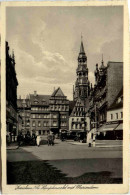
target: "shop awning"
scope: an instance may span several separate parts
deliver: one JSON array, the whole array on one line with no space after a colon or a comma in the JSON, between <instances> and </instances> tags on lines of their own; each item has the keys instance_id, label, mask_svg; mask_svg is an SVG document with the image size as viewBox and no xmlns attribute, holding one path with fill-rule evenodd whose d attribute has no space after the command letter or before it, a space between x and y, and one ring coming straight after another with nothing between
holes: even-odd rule
<instances>
[{"instance_id":1,"label":"shop awning","mask_svg":"<svg viewBox=\"0 0 130 195\"><path fill-rule=\"evenodd\" d=\"M106 125L103 125L96 130L99 132L103 132L103 130L105 126Z\"/></svg>"},{"instance_id":2,"label":"shop awning","mask_svg":"<svg viewBox=\"0 0 130 195\"><path fill-rule=\"evenodd\" d=\"M104 131L111 131L115 130L115 128L119 125L117 124L106 124L103 130Z\"/></svg>"},{"instance_id":3,"label":"shop awning","mask_svg":"<svg viewBox=\"0 0 130 195\"><path fill-rule=\"evenodd\" d=\"M123 123L122 123L118 125L115 129L116 130L123 130Z\"/></svg>"},{"instance_id":4,"label":"shop awning","mask_svg":"<svg viewBox=\"0 0 130 195\"><path fill-rule=\"evenodd\" d=\"M106 124L102 126L99 128L98 129L99 132L103 132L110 131L116 130L114 129L118 126L117 122L116 124Z\"/></svg>"}]
</instances>

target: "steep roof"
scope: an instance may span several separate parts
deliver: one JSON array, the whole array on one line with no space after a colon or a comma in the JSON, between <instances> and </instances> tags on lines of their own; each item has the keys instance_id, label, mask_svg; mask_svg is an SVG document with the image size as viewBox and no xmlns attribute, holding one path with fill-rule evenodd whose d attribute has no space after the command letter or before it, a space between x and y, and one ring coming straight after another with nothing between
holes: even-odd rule
<instances>
[{"instance_id":1,"label":"steep roof","mask_svg":"<svg viewBox=\"0 0 130 195\"><path fill-rule=\"evenodd\" d=\"M112 110L120 108L123 108L123 98L122 100L123 94L123 86L120 91L112 104L108 109L108 110ZM121 98L121 99L120 100L120 98Z\"/></svg>"},{"instance_id":2,"label":"steep roof","mask_svg":"<svg viewBox=\"0 0 130 195\"><path fill-rule=\"evenodd\" d=\"M49 95L40 95L36 94L38 95L30 94L30 101L31 105L43 105L41 106L45 105L49 105L49 100L51 96Z\"/></svg>"},{"instance_id":3,"label":"steep roof","mask_svg":"<svg viewBox=\"0 0 130 195\"><path fill-rule=\"evenodd\" d=\"M75 116L75 112L78 113L79 113L76 109L76 107L84 107L84 101L79 98L78 98L75 104L71 113L71 117Z\"/></svg>"},{"instance_id":4,"label":"steep roof","mask_svg":"<svg viewBox=\"0 0 130 195\"><path fill-rule=\"evenodd\" d=\"M60 87L58 87L52 94L51 96L65 96Z\"/></svg>"},{"instance_id":5,"label":"steep roof","mask_svg":"<svg viewBox=\"0 0 130 195\"><path fill-rule=\"evenodd\" d=\"M80 52L81 53L85 53L83 43L83 41L81 41Z\"/></svg>"},{"instance_id":6,"label":"steep roof","mask_svg":"<svg viewBox=\"0 0 130 195\"><path fill-rule=\"evenodd\" d=\"M75 101L69 101L69 116L71 114L74 107L76 103Z\"/></svg>"}]
</instances>

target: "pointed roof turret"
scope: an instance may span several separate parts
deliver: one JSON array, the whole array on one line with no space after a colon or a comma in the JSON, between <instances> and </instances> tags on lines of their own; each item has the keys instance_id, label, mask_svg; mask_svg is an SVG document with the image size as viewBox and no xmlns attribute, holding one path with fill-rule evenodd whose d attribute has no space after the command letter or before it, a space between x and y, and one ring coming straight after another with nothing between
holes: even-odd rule
<instances>
[{"instance_id":1,"label":"pointed roof turret","mask_svg":"<svg viewBox=\"0 0 130 195\"><path fill-rule=\"evenodd\" d=\"M102 55L102 59L100 69L101 69L105 68L103 58L103 53Z\"/></svg>"},{"instance_id":2,"label":"pointed roof turret","mask_svg":"<svg viewBox=\"0 0 130 195\"><path fill-rule=\"evenodd\" d=\"M80 49L80 53L85 53L84 48L83 41L83 37L81 33L81 44Z\"/></svg>"},{"instance_id":3,"label":"pointed roof turret","mask_svg":"<svg viewBox=\"0 0 130 195\"><path fill-rule=\"evenodd\" d=\"M84 48L83 41L81 41L80 52L81 53L85 53Z\"/></svg>"},{"instance_id":4,"label":"pointed roof turret","mask_svg":"<svg viewBox=\"0 0 130 195\"><path fill-rule=\"evenodd\" d=\"M86 62L87 60L87 59L84 48L82 37L82 34L81 36L81 43L80 50L78 58L79 63L80 62Z\"/></svg>"}]
</instances>

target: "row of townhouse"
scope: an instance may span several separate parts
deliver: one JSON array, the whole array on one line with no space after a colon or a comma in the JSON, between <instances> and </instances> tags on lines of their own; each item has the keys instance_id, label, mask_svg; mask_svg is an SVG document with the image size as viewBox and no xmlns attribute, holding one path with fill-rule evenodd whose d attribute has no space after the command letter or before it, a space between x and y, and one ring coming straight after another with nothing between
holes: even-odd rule
<instances>
[{"instance_id":1,"label":"row of townhouse","mask_svg":"<svg viewBox=\"0 0 130 195\"><path fill-rule=\"evenodd\" d=\"M58 88L51 94L53 95L38 95L35 90L33 95L31 93L27 99L23 99L19 98L17 101L18 107L18 111L22 117L23 118L21 131L25 134L26 134L28 130L31 134L35 133L37 135L42 135L46 134L50 131L54 132L55 134L60 132L58 131L66 130L68 129L69 113L69 101L68 101L66 96L65 96L60 88Z\"/></svg>"}]
</instances>

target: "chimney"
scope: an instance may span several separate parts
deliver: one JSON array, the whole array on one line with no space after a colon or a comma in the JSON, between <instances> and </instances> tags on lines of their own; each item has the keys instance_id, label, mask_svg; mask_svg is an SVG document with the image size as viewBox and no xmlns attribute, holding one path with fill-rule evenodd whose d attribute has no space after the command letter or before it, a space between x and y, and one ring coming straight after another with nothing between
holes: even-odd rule
<instances>
[{"instance_id":1,"label":"chimney","mask_svg":"<svg viewBox=\"0 0 130 195\"><path fill-rule=\"evenodd\" d=\"M37 91L34 91L34 96L37 96Z\"/></svg>"}]
</instances>

